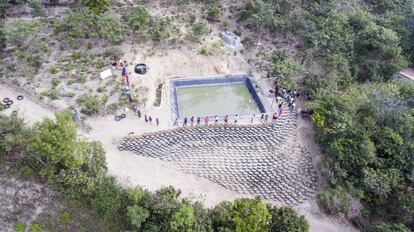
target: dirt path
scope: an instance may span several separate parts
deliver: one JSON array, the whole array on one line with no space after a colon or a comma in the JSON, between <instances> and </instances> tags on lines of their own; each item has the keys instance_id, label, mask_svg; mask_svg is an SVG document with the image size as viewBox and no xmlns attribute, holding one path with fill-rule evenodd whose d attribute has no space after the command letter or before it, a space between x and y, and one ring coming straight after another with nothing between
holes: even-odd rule
<instances>
[{"instance_id":1,"label":"dirt path","mask_svg":"<svg viewBox=\"0 0 414 232\"><path fill-rule=\"evenodd\" d=\"M0 100L2 100L6 97L10 99L14 102L9 109L7 109L1 112L3 114L8 115L12 114L13 111L17 111L20 116L24 118L26 122L30 125L32 125L36 122L40 121L44 118L54 118L54 113L48 109L36 103L30 99L23 93L16 91L13 89L2 84L0 84ZM22 95L25 97L23 100L17 100L17 96Z\"/></svg>"},{"instance_id":2,"label":"dirt path","mask_svg":"<svg viewBox=\"0 0 414 232\"><path fill-rule=\"evenodd\" d=\"M116 147L120 139L131 132L138 134L165 129L169 127L168 122L161 122L161 126L149 125L128 111L127 118L119 122L114 121L113 116L98 117L89 119L92 129L91 133L81 135L88 139L101 141L106 152L106 157L108 165L109 173L117 177L120 184L124 186L131 186L140 185L152 191L164 186L170 185L180 189L185 197L203 202L205 206L211 207L222 201L228 200L230 201L242 197L252 197L247 195L242 195L224 188L203 178L198 177L180 172L164 162L154 159L141 157L131 152L120 152ZM305 215L311 226L311 231L319 232L324 231L358 231L347 222L323 215L318 207L314 198L307 202L296 207L299 213ZM14 100L14 105L9 109L0 113L8 115L14 110L17 110L25 119L30 125L46 117L53 118L54 114L52 111L42 106L27 98L21 101ZM313 153L317 154L315 162L319 162L321 155L313 141L313 131L309 122L299 120L298 129L300 132L298 137L298 141L309 149ZM20 93L4 85L0 85L0 98L8 97L15 100ZM269 203L278 205L277 201Z\"/></svg>"}]
</instances>

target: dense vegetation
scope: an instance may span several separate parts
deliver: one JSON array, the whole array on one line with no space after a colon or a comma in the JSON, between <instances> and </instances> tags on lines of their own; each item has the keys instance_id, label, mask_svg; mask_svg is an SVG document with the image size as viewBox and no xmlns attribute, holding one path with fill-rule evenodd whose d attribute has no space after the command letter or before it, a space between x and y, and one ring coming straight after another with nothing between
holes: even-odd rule
<instances>
[{"instance_id":1,"label":"dense vegetation","mask_svg":"<svg viewBox=\"0 0 414 232\"><path fill-rule=\"evenodd\" d=\"M82 202L95 210L100 218L111 221L108 231L134 230L143 231L174 231L178 232L187 231L241 231L259 232L270 231L309 231L309 225L303 216L299 216L292 208L286 207L277 208L269 205L258 199L238 199L233 202L223 202L212 209L206 209L199 203L190 202L180 197L180 191L170 187L163 188L155 192L150 192L139 187L126 189L118 186L114 178L107 175L107 171L104 152L100 144L96 142L88 142L77 137L77 133L70 114L56 115L56 120L46 119L31 128L24 127L23 121L14 116L10 117L0 116L0 145L1 153L6 156L20 154L21 168L28 168L41 176L53 187L75 200ZM41 228L42 224L35 224Z\"/></svg>"},{"instance_id":2,"label":"dense vegetation","mask_svg":"<svg viewBox=\"0 0 414 232\"><path fill-rule=\"evenodd\" d=\"M319 194L318 199L329 213L344 215L355 222L361 228L380 231L407 231L414 228L414 202L413 185L414 155L413 86L389 82L394 73L413 64L414 8L414 0L351 1L329 0L301 1L297 0L249 0L240 10L242 17L250 28L257 31L260 35L265 31L276 34L294 35L302 40L298 48L298 59L303 70L305 89L315 101L309 105L314 108L312 120L315 125L319 141L326 155L324 159L326 178L329 184L328 190ZM269 67L270 76L275 77L275 84L289 88L297 73L288 55L282 51L275 51ZM375 82L375 84L362 84L366 82Z\"/></svg>"},{"instance_id":3,"label":"dense vegetation","mask_svg":"<svg viewBox=\"0 0 414 232\"><path fill-rule=\"evenodd\" d=\"M414 86L400 83L388 83L386 84L369 84L353 86L343 92L331 92L317 96L315 101L316 105L312 120L318 132L320 143L324 149L326 154L324 161L327 170L325 174L330 185L333 189L326 194L319 195L321 202L328 210L346 214L351 211L350 198L337 186L346 186L352 196L362 201L369 211L373 220L378 223L384 218L391 223L400 223L413 227L414 204L413 179L414 162L413 158L414 150ZM354 215L356 221L363 224L362 215ZM338 200L331 200L332 196Z\"/></svg>"}]
</instances>

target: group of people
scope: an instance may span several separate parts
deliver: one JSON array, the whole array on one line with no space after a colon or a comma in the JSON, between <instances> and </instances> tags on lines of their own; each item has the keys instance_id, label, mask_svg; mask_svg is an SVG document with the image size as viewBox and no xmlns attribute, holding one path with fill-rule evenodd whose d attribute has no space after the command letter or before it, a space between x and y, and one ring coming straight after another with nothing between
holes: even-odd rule
<instances>
[{"instance_id":1,"label":"group of people","mask_svg":"<svg viewBox=\"0 0 414 232\"><path fill-rule=\"evenodd\" d=\"M192 116L191 118L185 117L184 118L182 122L182 126L185 126L190 125L191 127L196 126L201 126L202 117L196 117ZM232 120L235 125L238 123L239 119L239 115L237 113L231 121L229 115L226 115L221 119L224 125L228 125ZM272 123L276 123L277 118L281 116L282 114L282 103L280 103L278 112L275 112L272 116ZM267 124L269 121L269 115L267 114L261 114L260 119L260 123L263 124ZM203 119L204 123L204 126L208 126L210 121L210 117L206 115ZM214 124L212 125L219 125L220 121L219 116L215 114L214 119ZM254 125L256 118L256 114L253 114L250 119L250 123ZM173 125L174 127L179 126L179 119L175 118Z\"/></svg>"},{"instance_id":2,"label":"group of people","mask_svg":"<svg viewBox=\"0 0 414 232\"><path fill-rule=\"evenodd\" d=\"M278 102L281 102L282 98L285 99L288 104L288 107L291 112L296 108L295 98L294 100L294 98L299 96L300 94L301 93L297 90L296 89L291 91L292 90L289 90L283 89L281 94L278 94L277 99Z\"/></svg>"},{"instance_id":3,"label":"group of people","mask_svg":"<svg viewBox=\"0 0 414 232\"><path fill-rule=\"evenodd\" d=\"M192 116L189 120L187 117L184 117L183 122L183 126L187 126L188 123L190 123L190 126L194 126L194 123L196 126L200 126L201 124L201 117L194 118L196 117ZM214 118L214 125L218 125L219 123L219 119L218 115L215 115ZM210 117L206 116L204 118L204 125L207 126L209 125L209 118ZM224 118L224 124L228 124L229 122L229 117L227 114ZM234 117L234 124L237 124L239 116L236 114ZM177 117L174 121L174 126L178 126L178 119Z\"/></svg>"},{"instance_id":4,"label":"group of people","mask_svg":"<svg viewBox=\"0 0 414 232\"><path fill-rule=\"evenodd\" d=\"M153 124L153 120L152 116L145 114L144 113L144 117L143 117L145 122L149 124ZM141 112L134 103L133 108L135 115L137 115L138 118L141 118L142 117L142 113ZM154 121L155 121L155 125L158 126L159 126L160 122L159 118L157 116Z\"/></svg>"}]
</instances>

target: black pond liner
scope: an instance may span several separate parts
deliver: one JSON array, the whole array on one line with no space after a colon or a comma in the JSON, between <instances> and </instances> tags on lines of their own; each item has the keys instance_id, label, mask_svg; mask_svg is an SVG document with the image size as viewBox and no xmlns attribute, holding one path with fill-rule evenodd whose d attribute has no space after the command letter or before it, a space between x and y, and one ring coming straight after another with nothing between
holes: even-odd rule
<instances>
[{"instance_id":1,"label":"black pond liner","mask_svg":"<svg viewBox=\"0 0 414 232\"><path fill-rule=\"evenodd\" d=\"M134 72L135 70L135 73L143 75L147 73L148 69L148 67L146 66L147 65L142 63L140 64L135 65Z\"/></svg>"}]
</instances>

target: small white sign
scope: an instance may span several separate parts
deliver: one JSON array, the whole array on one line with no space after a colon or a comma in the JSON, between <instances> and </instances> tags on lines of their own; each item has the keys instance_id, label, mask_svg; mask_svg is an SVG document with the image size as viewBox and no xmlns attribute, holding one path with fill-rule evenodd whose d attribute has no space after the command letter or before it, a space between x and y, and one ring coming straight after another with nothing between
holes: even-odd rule
<instances>
[{"instance_id":1,"label":"small white sign","mask_svg":"<svg viewBox=\"0 0 414 232\"><path fill-rule=\"evenodd\" d=\"M106 69L106 70L100 73L100 76L102 80L107 78L111 76L112 76L112 72L111 69Z\"/></svg>"}]
</instances>

